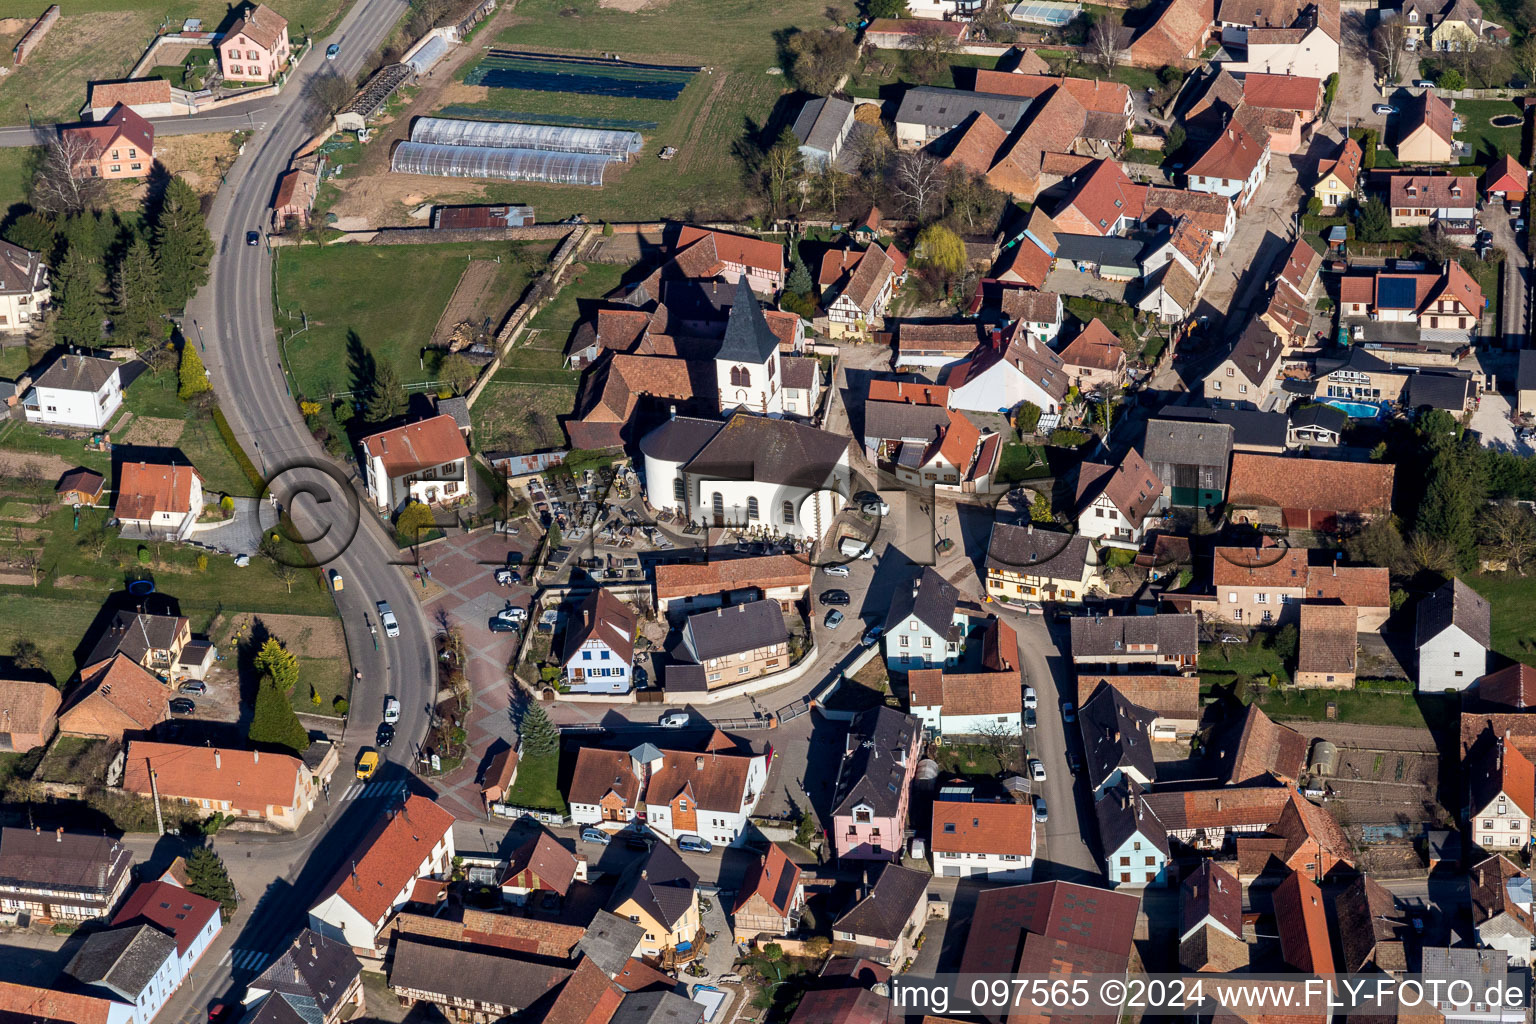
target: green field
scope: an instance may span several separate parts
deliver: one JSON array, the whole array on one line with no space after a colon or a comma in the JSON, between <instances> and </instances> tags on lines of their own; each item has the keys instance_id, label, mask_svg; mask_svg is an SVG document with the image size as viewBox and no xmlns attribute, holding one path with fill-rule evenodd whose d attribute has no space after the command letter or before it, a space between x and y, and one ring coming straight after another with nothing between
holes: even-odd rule
<instances>
[{"instance_id":1,"label":"green field","mask_svg":"<svg viewBox=\"0 0 1536 1024\"><path fill-rule=\"evenodd\" d=\"M27 201L31 180L31 170L42 153L36 148L0 148L0 217L13 205Z\"/></svg>"},{"instance_id":2,"label":"green field","mask_svg":"<svg viewBox=\"0 0 1536 1024\"><path fill-rule=\"evenodd\" d=\"M180 450L203 477L207 489L221 494L252 495L254 490L235 457L220 435L211 416L194 415L177 395L178 377L173 369L155 375L143 373L125 392L125 407L136 418L175 420L182 422L181 433L172 447ZM130 420L128 430L128 437L139 438ZM113 439L121 441L123 436L120 430Z\"/></svg>"},{"instance_id":3,"label":"green field","mask_svg":"<svg viewBox=\"0 0 1536 1024\"><path fill-rule=\"evenodd\" d=\"M882 98L882 88L900 81L908 85L919 84L906 75L903 50L870 49L862 56L845 90L852 96L864 98ZM948 57L946 68L930 82L924 84L948 88L971 88L972 76L968 73L976 68L996 69L998 58L987 55L955 54Z\"/></svg>"},{"instance_id":4,"label":"green field","mask_svg":"<svg viewBox=\"0 0 1536 1024\"><path fill-rule=\"evenodd\" d=\"M1466 576L1463 580L1490 601L1494 611L1491 626L1493 651L1519 662L1536 665L1536 577L1522 577L1512 573Z\"/></svg>"},{"instance_id":5,"label":"green field","mask_svg":"<svg viewBox=\"0 0 1536 1024\"><path fill-rule=\"evenodd\" d=\"M541 263L552 247L546 243L484 243L392 246L287 247L276 250L274 269L279 327L292 332L300 331L299 311L308 316L309 330L293 335L286 345L287 363L298 392L312 396L354 390L354 377L349 361L349 337L355 337L375 360L390 360L405 385L432 379L433 363L422 360L422 351L470 259L502 259L495 287L500 309L490 314L495 321L514 304L528 285L528 268L511 257L519 248Z\"/></svg>"},{"instance_id":6,"label":"green field","mask_svg":"<svg viewBox=\"0 0 1536 1024\"><path fill-rule=\"evenodd\" d=\"M1464 127L1457 134L1457 140L1470 146L1471 153L1461 159L1462 163L1487 165L1497 156L1508 154L1520 158L1523 127L1518 122L1511 127L1494 127L1490 122L1493 117L1506 115L1519 118L1523 116L1523 110L1512 100L1475 100L1457 99L1454 104L1456 113L1463 119Z\"/></svg>"},{"instance_id":7,"label":"green field","mask_svg":"<svg viewBox=\"0 0 1536 1024\"><path fill-rule=\"evenodd\" d=\"M1453 720L1456 710L1455 698L1425 694L1399 694L1349 690L1341 691L1299 691L1286 689L1271 697L1263 706L1265 713L1276 721L1293 720L1323 721L1327 719L1327 704L1334 703L1337 721L1363 724L1426 728Z\"/></svg>"},{"instance_id":8,"label":"green field","mask_svg":"<svg viewBox=\"0 0 1536 1024\"><path fill-rule=\"evenodd\" d=\"M88 83L125 77L162 26L177 31L186 17L202 18L205 29L219 28L229 16L232 6L213 0L171 0L150 6L141 0L83 0L63 7L61 16L24 65L12 71L0 92L0 125L26 124L29 116L38 121L59 122L75 120L87 97ZM296 45L304 34L334 24L344 7L342 0L274 0L268 5L289 20L290 36ZM49 5L43 0L0 0L0 18L37 19ZM9 64L12 58L8 47L0 59Z\"/></svg>"},{"instance_id":9,"label":"green field","mask_svg":"<svg viewBox=\"0 0 1536 1024\"><path fill-rule=\"evenodd\" d=\"M100 607L92 602L67 598L57 599L28 594L17 600L18 592L5 595L7 614L0 617L0 656L9 656L18 640L30 640L39 646L49 672L60 685L66 683L77 669L73 652L81 644Z\"/></svg>"}]
</instances>

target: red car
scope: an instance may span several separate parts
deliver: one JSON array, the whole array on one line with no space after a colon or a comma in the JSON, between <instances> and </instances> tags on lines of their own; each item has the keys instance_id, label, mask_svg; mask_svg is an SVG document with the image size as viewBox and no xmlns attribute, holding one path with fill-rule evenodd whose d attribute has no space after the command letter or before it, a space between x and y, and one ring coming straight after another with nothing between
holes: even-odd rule
<instances>
[{"instance_id":1,"label":"red car","mask_svg":"<svg viewBox=\"0 0 1536 1024\"><path fill-rule=\"evenodd\" d=\"M238 1004L216 1003L210 1009L208 1013L209 1024L229 1024L235 1020L239 1011Z\"/></svg>"}]
</instances>

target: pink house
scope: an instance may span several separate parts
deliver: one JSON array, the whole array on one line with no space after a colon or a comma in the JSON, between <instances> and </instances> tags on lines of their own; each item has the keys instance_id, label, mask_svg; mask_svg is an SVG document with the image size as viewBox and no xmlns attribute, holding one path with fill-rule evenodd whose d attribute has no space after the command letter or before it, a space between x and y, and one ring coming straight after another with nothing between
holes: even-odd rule
<instances>
[{"instance_id":1,"label":"pink house","mask_svg":"<svg viewBox=\"0 0 1536 1024\"><path fill-rule=\"evenodd\" d=\"M921 743L921 727L917 719L890 708L880 707L860 713L851 723L834 795L832 835L837 858L899 861L903 847L913 779Z\"/></svg>"},{"instance_id":2,"label":"pink house","mask_svg":"<svg viewBox=\"0 0 1536 1024\"><path fill-rule=\"evenodd\" d=\"M235 21L218 45L223 78L231 81L270 82L286 65L291 55L287 20L264 5L259 3L246 9L243 15Z\"/></svg>"}]
</instances>

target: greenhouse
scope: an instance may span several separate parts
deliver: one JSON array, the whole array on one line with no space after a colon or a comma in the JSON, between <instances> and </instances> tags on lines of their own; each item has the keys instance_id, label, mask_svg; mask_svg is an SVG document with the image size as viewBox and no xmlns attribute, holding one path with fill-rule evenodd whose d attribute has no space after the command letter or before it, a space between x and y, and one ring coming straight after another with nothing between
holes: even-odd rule
<instances>
[{"instance_id":1,"label":"greenhouse","mask_svg":"<svg viewBox=\"0 0 1536 1024\"><path fill-rule=\"evenodd\" d=\"M543 151L529 149L480 146L430 144L412 141L398 143L392 155L391 168L393 172L439 176L598 186L603 185L603 173L611 158L599 154Z\"/></svg>"},{"instance_id":2,"label":"greenhouse","mask_svg":"<svg viewBox=\"0 0 1536 1024\"><path fill-rule=\"evenodd\" d=\"M638 133L630 131L522 123L495 122L429 117L416 119L409 139L417 143L465 147L492 147L557 152L599 154L615 160L623 160L640 150L643 140Z\"/></svg>"}]
</instances>

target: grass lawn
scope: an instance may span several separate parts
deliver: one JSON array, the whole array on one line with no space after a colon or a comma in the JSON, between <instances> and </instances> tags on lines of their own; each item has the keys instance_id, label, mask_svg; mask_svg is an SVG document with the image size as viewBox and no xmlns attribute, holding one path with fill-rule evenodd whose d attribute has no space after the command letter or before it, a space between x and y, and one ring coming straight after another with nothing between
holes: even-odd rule
<instances>
[{"instance_id":1,"label":"grass lawn","mask_svg":"<svg viewBox=\"0 0 1536 1024\"><path fill-rule=\"evenodd\" d=\"M1486 165L1499 155L1510 154L1518 158L1521 150L1522 127L1519 121L1509 127L1495 127L1490 122L1492 118L1505 115L1521 118L1524 112L1513 100L1470 100L1460 99L1455 101L1455 111L1463 119L1464 127L1458 134L1458 140L1467 144L1472 152L1461 159L1461 163L1481 163Z\"/></svg>"},{"instance_id":2,"label":"grass lawn","mask_svg":"<svg viewBox=\"0 0 1536 1024\"><path fill-rule=\"evenodd\" d=\"M478 39L495 45L596 55L609 51L659 64L708 66L714 70L695 75L676 101L635 100L492 88L483 107L523 112L655 121L659 127L645 133L645 147L631 166L621 169L600 189L498 182L483 187L487 200L532 203L543 222L582 212L592 219L639 220L696 213L695 220L742 207L741 168L731 150L746 130L756 131L775 118L776 108L789 89L784 77L766 73L779 64L775 35L790 27L825 25L824 4L814 0L789 0L771 4L750 0L678 0L633 12L603 6L598 0L520 0L514 16L496 39ZM676 159L661 162L657 155L664 146L678 147ZM776 113L786 121L795 113L787 108Z\"/></svg>"},{"instance_id":3,"label":"grass lawn","mask_svg":"<svg viewBox=\"0 0 1536 1024\"><path fill-rule=\"evenodd\" d=\"M143 373L125 392L124 406L135 418L129 422L126 437L132 443L151 444L170 435L164 431L174 431L179 423L180 434L168 447L177 448L204 478L206 489L223 494L253 496L254 488L218 431L211 416L190 415L186 403L177 397L178 377L173 369L155 375ZM114 436L114 442L123 442L126 436L119 430ZM144 419L168 421L154 426L144 423Z\"/></svg>"},{"instance_id":4,"label":"grass lawn","mask_svg":"<svg viewBox=\"0 0 1536 1024\"><path fill-rule=\"evenodd\" d=\"M42 781L81 784L103 783L108 762L115 753L117 745L104 740L60 735L52 744L40 764L34 777Z\"/></svg>"},{"instance_id":5,"label":"grass lawn","mask_svg":"<svg viewBox=\"0 0 1536 1024\"><path fill-rule=\"evenodd\" d=\"M1476 259L1474 254L1468 253L1459 261L1478 284L1488 302L1488 307L1485 314L1485 322L1492 325L1491 332L1496 335L1501 333L1500 307L1501 303L1500 272L1500 265Z\"/></svg>"},{"instance_id":6,"label":"grass lawn","mask_svg":"<svg viewBox=\"0 0 1536 1024\"><path fill-rule=\"evenodd\" d=\"M1282 682L1289 682L1290 677L1279 655L1257 641L1245 644L1232 644L1210 643L1201 645L1200 654L1201 675L1203 684L1229 683L1237 676L1247 676L1254 679L1266 679L1276 674Z\"/></svg>"},{"instance_id":7,"label":"grass lawn","mask_svg":"<svg viewBox=\"0 0 1536 1024\"><path fill-rule=\"evenodd\" d=\"M26 202L31 180L31 170L42 153L39 149L28 147L0 149L0 215L14 204Z\"/></svg>"},{"instance_id":8,"label":"grass lawn","mask_svg":"<svg viewBox=\"0 0 1536 1024\"><path fill-rule=\"evenodd\" d=\"M1495 610L1492 620L1492 642L1494 651L1519 662L1536 665L1536 577L1522 577L1512 573L1465 576L1464 581L1489 600Z\"/></svg>"},{"instance_id":9,"label":"grass lawn","mask_svg":"<svg viewBox=\"0 0 1536 1024\"><path fill-rule=\"evenodd\" d=\"M350 698L349 665L344 658L332 658L322 659L302 657L298 658L300 671L299 682L291 696L291 702L296 712L334 716L334 702L337 697ZM318 693L321 703L317 706L312 700L311 691Z\"/></svg>"},{"instance_id":10,"label":"grass lawn","mask_svg":"<svg viewBox=\"0 0 1536 1024\"><path fill-rule=\"evenodd\" d=\"M1437 695L1384 693L1363 691L1300 691L1287 689L1272 695L1263 706L1266 715L1277 720L1302 720L1321 721L1327 719L1327 704L1332 701L1336 707L1336 719L1341 722L1421 728L1428 728L1430 722L1440 723L1453 719L1456 712L1455 699Z\"/></svg>"},{"instance_id":11,"label":"grass lawn","mask_svg":"<svg viewBox=\"0 0 1536 1024\"><path fill-rule=\"evenodd\" d=\"M531 451L566 447L566 437L558 419L573 412L577 394L577 387L554 384L508 384L493 378L471 411L476 445L483 451L509 449L515 451Z\"/></svg>"},{"instance_id":12,"label":"grass lawn","mask_svg":"<svg viewBox=\"0 0 1536 1024\"><path fill-rule=\"evenodd\" d=\"M82 643L99 609L97 601L106 596L104 587L77 598L72 595L55 598L47 598L28 595L19 600L14 599L16 595L7 595L7 613L0 617L0 655L9 656L18 640L30 640L40 648L48 671L61 686L67 682L77 669L73 653Z\"/></svg>"},{"instance_id":13,"label":"grass lawn","mask_svg":"<svg viewBox=\"0 0 1536 1024\"><path fill-rule=\"evenodd\" d=\"M26 344L16 344L0 347L0 378L8 380L14 380L28 369L31 364Z\"/></svg>"},{"instance_id":14,"label":"grass lawn","mask_svg":"<svg viewBox=\"0 0 1536 1024\"><path fill-rule=\"evenodd\" d=\"M871 49L864 54L849 81L846 92L855 97L878 98L882 96L882 88L899 82L907 85L924 84L945 88L972 88L975 69L996 69L998 58L987 55L953 54L947 58L947 66L929 83L919 83L906 74L906 64L903 50Z\"/></svg>"},{"instance_id":15,"label":"grass lawn","mask_svg":"<svg viewBox=\"0 0 1536 1024\"><path fill-rule=\"evenodd\" d=\"M509 309L528 284L529 271L511 256L520 247L541 262L553 248L545 243L476 242L432 245L297 247L276 250L278 326L299 331L298 311L305 312L310 327L286 343L287 362L299 392L316 397L355 389L347 339L354 334L376 360L390 360L404 384L432 379L433 364L421 360L422 350L449 301L469 259L502 259L495 293L504 296Z\"/></svg>"},{"instance_id":16,"label":"grass lawn","mask_svg":"<svg viewBox=\"0 0 1536 1024\"><path fill-rule=\"evenodd\" d=\"M216 53L211 47L190 51L179 65L155 66L149 70L147 77L161 77L172 83L172 87L193 91L201 89L210 70L210 62L216 61ZM191 69L190 76L187 68Z\"/></svg>"},{"instance_id":17,"label":"grass lawn","mask_svg":"<svg viewBox=\"0 0 1536 1024\"><path fill-rule=\"evenodd\" d=\"M558 785L559 757L553 755L539 758L529 757L520 761L516 779L504 802L512 806L566 812L566 803Z\"/></svg>"},{"instance_id":18,"label":"grass lawn","mask_svg":"<svg viewBox=\"0 0 1536 1024\"><path fill-rule=\"evenodd\" d=\"M1036 446L1019 443L1009 443L1004 445L999 460L996 476L999 481L1008 482L1024 481L1050 475L1050 467L1041 450Z\"/></svg>"}]
</instances>

